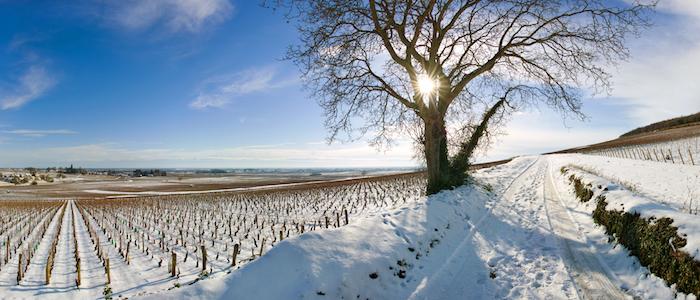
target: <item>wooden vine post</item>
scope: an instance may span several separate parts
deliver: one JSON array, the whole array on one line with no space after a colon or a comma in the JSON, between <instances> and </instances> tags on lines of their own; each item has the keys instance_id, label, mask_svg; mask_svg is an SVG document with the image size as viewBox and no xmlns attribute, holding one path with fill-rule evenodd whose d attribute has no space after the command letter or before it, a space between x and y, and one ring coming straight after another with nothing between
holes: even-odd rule
<instances>
[{"instance_id":1,"label":"wooden vine post","mask_svg":"<svg viewBox=\"0 0 700 300\"><path fill-rule=\"evenodd\" d=\"M176 263L177 265L176 258L176 254L173 250L171 253L171 267L170 274L171 272L171 277L175 277L176 275Z\"/></svg>"},{"instance_id":2,"label":"wooden vine post","mask_svg":"<svg viewBox=\"0 0 700 300\"><path fill-rule=\"evenodd\" d=\"M239 251L239 244L235 244L233 249L232 260L232 266L235 266L236 264L236 258Z\"/></svg>"},{"instance_id":3,"label":"wooden vine post","mask_svg":"<svg viewBox=\"0 0 700 300\"><path fill-rule=\"evenodd\" d=\"M53 263L53 255L49 254L49 255L46 266L45 267L45 281L47 285L50 283L51 271L51 266Z\"/></svg>"},{"instance_id":4,"label":"wooden vine post","mask_svg":"<svg viewBox=\"0 0 700 300\"><path fill-rule=\"evenodd\" d=\"M266 239L264 238L263 238L261 243L258 256L262 256L263 251Z\"/></svg>"},{"instance_id":5,"label":"wooden vine post","mask_svg":"<svg viewBox=\"0 0 700 300\"><path fill-rule=\"evenodd\" d=\"M76 281L76 286L78 286L79 287L81 283L81 273L80 262L80 258L77 258L76 263L77 272L75 273L77 274Z\"/></svg>"},{"instance_id":6,"label":"wooden vine post","mask_svg":"<svg viewBox=\"0 0 700 300\"><path fill-rule=\"evenodd\" d=\"M691 151L689 147L688 150L687 148L690 159L692 165L695 165L694 159Z\"/></svg>"},{"instance_id":7,"label":"wooden vine post","mask_svg":"<svg viewBox=\"0 0 700 300\"><path fill-rule=\"evenodd\" d=\"M22 273L22 254L20 251L19 255L18 264L17 281L18 286L19 284L19 283L22 279L23 274Z\"/></svg>"},{"instance_id":8,"label":"wooden vine post","mask_svg":"<svg viewBox=\"0 0 700 300\"><path fill-rule=\"evenodd\" d=\"M673 164L675 164L675 160L672 155L672 153L670 149L668 149L668 155L670 158Z\"/></svg>"},{"instance_id":9,"label":"wooden vine post","mask_svg":"<svg viewBox=\"0 0 700 300\"><path fill-rule=\"evenodd\" d=\"M204 271L206 270L207 258L207 254L206 249L204 245L201 245L202 265L202 271Z\"/></svg>"},{"instance_id":10,"label":"wooden vine post","mask_svg":"<svg viewBox=\"0 0 700 300\"><path fill-rule=\"evenodd\" d=\"M110 264L109 258L107 256L105 259L105 270L107 278L107 284L111 284Z\"/></svg>"}]
</instances>

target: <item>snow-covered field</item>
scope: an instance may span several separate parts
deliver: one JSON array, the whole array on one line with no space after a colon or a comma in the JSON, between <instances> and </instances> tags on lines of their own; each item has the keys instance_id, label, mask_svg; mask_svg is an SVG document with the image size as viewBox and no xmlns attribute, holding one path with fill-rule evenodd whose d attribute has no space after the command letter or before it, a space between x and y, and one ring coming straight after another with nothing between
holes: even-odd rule
<instances>
[{"instance_id":1,"label":"snow-covered field","mask_svg":"<svg viewBox=\"0 0 700 300\"><path fill-rule=\"evenodd\" d=\"M696 165L700 165L700 136L692 137L662 142L648 144L625 146L592 151L588 152L588 154L598 155L610 157L644 160L675 164Z\"/></svg>"},{"instance_id":2,"label":"snow-covered field","mask_svg":"<svg viewBox=\"0 0 700 300\"><path fill-rule=\"evenodd\" d=\"M32 219L49 224L23 279L18 286L16 254L8 265L0 265L0 298L100 298L107 282L103 261L110 260L110 287L113 297L168 299L507 299L519 298L572 299L648 299L697 298L679 293L645 268L624 247L613 242L591 217L595 205L577 200L561 167L566 167L598 185L610 187L606 195L611 206L620 206L647 216L672 216L689 243L682 249L698 258L700 220L693 212L700 193L700 167L638 160L568 154L516 158L510 163L474 172L473 184L427 197L419 195L424 181L416 176L380 182L364 182L310 190L304 189L212 195L179 195L121 200L66 202L62 220L55 205L38 211ZM58 236L54 282L44 286L41 278L52 236ZM74 288L76 263L74 256L76 244L81 268L81 288ZM176 254L176 278L170 275L171 254ZM233 246L239 245L236 266L232 266ZM202 268L202 244L207 252L207 268ZM22 215L18 212L4 224L14 224ZM346 226L345 211L350 215Z\"/></svg>"},{"instance_id":3,"label":"snow-covered field","mask_svg":"<svg viewBox=\"0 0 700 300\"><path fill-rule=\"evenodd\" d=\"M460 187L396 209L368 216L342 228L305 234L300 237L283 241L260 259L226 277L204 281L194 286L170 291L162 296L187 299L231 299L244 298L267 299L336 299L340 298L403 299L578 298L613 299L636 298L649 299L696 298L675 291L646 269L620 245L610 242L603 229L595 225L591 216L593 208L578 201L559 169L574 164L599 169L601 173L611 170L623 170L627 173L611 173L611 177L621 178L645 187L645 197L662 205L669 203L661 185L644 185L654 181L674 181L674 190L698 189L696 178L700 172L697 168L657 164L655 177L646 162L579 155L553 156L520 158L508 164L480 171L475 176L477 185Z\"/></svg>"}]
</instances>

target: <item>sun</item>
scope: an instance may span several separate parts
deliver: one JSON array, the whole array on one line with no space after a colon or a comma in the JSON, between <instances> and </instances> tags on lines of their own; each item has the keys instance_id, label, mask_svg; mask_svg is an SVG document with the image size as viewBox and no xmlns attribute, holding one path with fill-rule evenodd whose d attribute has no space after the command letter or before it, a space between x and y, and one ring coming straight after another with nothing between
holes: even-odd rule
<instances>
[{"instance_id":1,"label":"sun","mask_svg":"<svg viewBox=\"0 0 700 300\"><path fill-rule=\"evenodd\" d=\"M419 91L422 95L429 95L433 93L438 87L438 81L425 74L422 74L418 76L417 80L417 84Z\"/></svg>"}]
</instances>

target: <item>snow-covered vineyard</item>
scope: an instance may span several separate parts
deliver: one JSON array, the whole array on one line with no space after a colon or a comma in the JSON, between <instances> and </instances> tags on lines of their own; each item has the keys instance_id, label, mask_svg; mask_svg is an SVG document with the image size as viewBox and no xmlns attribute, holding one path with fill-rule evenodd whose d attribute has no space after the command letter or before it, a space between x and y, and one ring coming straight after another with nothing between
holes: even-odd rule
<instances>
[{"instance_id":1,"label":"snow-covered vineyard","mask_svg":"<svg viewBox=\"0 0 700 300\"><path fill-rule=\"evenodd\" d=\"M121 296L128 297L158 292L195 283L199 280L229 273L262 255L282 240L307 232L346 225L353 219L416 201L422 190L423 179L416 175L401 175L375 180L368 180L350 184L268 191L152 197L117 200L99 200L24 202L2 202L2 229L3 248L0 267L0 294L3 298L30 297L64 298L69 295L84 295L92 298Z\"/></svg>"},{"instance_id":2,"label":"snow-covered vineyard","mask_svg":"<svg viewBox=\"0 0 700 300\"><path fill-rule=\"evenodd\" d=\"M104 296L163 299L339 299L472 299L511 298L620 299L633 297L645 299L696 299L700 283L700 224L698 204L700 193L700 170L696 166L578 154L519 157L509 163L475 172L472 184L427 197L421 195L425 181L417 174L321 186L229 193L181 195L104 200L28 202L2 202L2 252L0 256L0 295L4 298L100 298Z\"/></svg>"},{"instance_id":3,"label":"snow-covered vineyard","mask_svg":"<svg viewBox=\"0 0 700 300\"><path fill-rule=\"evenodd\" d=\"M687 138L655 143L608 148L599 150L588 151L585 153L589 154L620 158L644 160L654 161L675 164L700 165L700 137L696 137Z\"/></svg>"}]
</instances>

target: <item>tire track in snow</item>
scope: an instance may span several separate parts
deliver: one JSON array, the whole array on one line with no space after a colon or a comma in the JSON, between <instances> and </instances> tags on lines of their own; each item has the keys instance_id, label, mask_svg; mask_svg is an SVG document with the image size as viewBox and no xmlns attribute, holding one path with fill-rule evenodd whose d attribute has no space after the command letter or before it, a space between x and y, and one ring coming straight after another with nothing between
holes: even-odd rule
<instances>
[{"instance_id":1,"label":"tire track in snow","mask_svg":"<svg viewBox=\"0 0 700 300\"><path fill-rule=\"evenodd\" d=\"M559 239L562 256L571 277L576 285L579 297L583 299L626 299L631 297L623 293L613 281L619 282L609 268L596 253L596 251L585 236L579 230L580 226L573 218L568 208L561 199L554 183L551 167L547 161L546 175L544 179L544 199L547 216L550 226Z\"/></svg>"},{"instance_id":2,"label":"tire track in snow","mask_svg":"<svg viewBox=\"0 0 700 300\"><path fill-rule=\"evenodd\" d=\"M569 275L564 262L560 256L557 245L558 240L548 225L543 191L541 187L546 172L545 165L540 157L535 164L536 168L531 168L518 177L495 205L490 223L474 235L483 253L482 256L491 270L492 278L498 286L496 298L544 298L569 299L578 297L574 283Z\"/></svg>"},{"instance_id":3,"label":"tire track in snow","mask_svg":"<svg viewBox=\"0 0 700 300\"><path fill-rule=\"evenodd\" d=\"M501 202L497 200L483 212L483 215L474 223L468 222L471 226L469 231L455 249L435 273L429 279L425 280L418 285L415 290L407 299L419 299L440 298L440 297L430 293L429 290L435 289L434 285L438 284L443 285L444 282L450 282L449 286L458 287L462 285L458 281L465 278L462 276L452 276L449 278L444 278L449 275L453 275L451 271L457 270L461 272L470 271L463 267L467 264L464 260L463 254L467 251L466 247L472 243L474 235L480 225L490 217L493 217L492 210ZM539 157L537 157L520 172L503 190L498 199L502 201L507 192L513 185L519 179L539 161ZM444 289L438 292L448 292Z\"/></svg>"}]
</instances>

